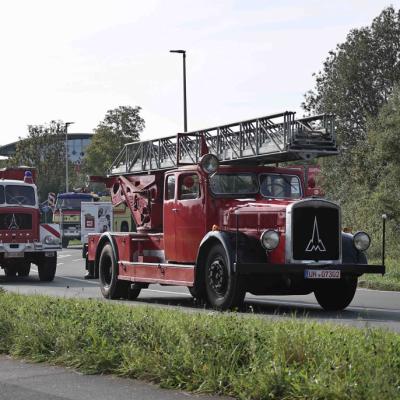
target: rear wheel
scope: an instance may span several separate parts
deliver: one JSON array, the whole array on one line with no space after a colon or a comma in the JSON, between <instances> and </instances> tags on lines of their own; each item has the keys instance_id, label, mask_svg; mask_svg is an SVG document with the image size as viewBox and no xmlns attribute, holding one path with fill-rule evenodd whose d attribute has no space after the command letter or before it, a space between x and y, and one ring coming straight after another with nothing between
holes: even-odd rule
<instances>
[{"instance_id":1,"label":"rear wheel","mask_svg":"<svg viewBox=\"0 0 400 400\"><path fill-rule=\"evenodd\" d=\"M212 307L223 310L239 306L242 304L245 296L245 291L238 276L233 272L228 260L224 247L220 244L217 244L212 247L206 260L205 273L205 284L207 300Z\"/></svg>"},{"instance_id":2,"label":"rear wheel","mask_svg":"<svg viewBox=\"0 0 400 400\"><path fill-rule=\"evenodd\" d=\"M357 285L357 277L348 277L347 279L343 279L339 281L326 281L319 283L318 287L314 290L314 294L319 304L324 310L329 311L339 311L344 309L350 304L354 297L356 291Z\"/></svg>"},{"instance_id":3,"label":"rear wheel","mask_svg":"<svg viewBox=\"0 0 400 400\"><path fill-rule=\"evenodd\" d=\"M38 273L40 281L44 281L48 282L53 281L55 276L57 263L57 258L56 256L54 257L50 257L42 259L38 264Z\"/></svg>"},{"instance_id":4,"label":"rear wheel","mask_svg":"<svg viewBox=\"0 0 400 400\"><path fill-rule=\"evenodd\" d=\"M113 299L122 298L127 298L129 294L129 288L131 284L129 281L124 281L118 280L118 265L115 259L112 248L111 244L107 243L102 249L99 261L99 275L100 287L102 294L105 298Z\"/></svg>"}]
</instances>

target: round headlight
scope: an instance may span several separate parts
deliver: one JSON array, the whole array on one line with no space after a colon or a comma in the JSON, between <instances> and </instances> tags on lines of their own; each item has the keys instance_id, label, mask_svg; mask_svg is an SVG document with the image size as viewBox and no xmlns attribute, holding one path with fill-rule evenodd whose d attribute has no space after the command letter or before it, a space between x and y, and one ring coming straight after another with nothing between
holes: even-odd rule
<instances>
[{"instance_id":1,"label":"round headlight","mask_svg":"<svg viewBox=\"0 0 400 400\"><path fill-rule=\"evenodd\" d=\"M272 250L276 248L279 244L280 239L279 234L277 231L273 230L265 230L261 235L260 240L263 247L267 250Z\"/></svg>"},{"instance_id":2,"label":"round headlight","mask_svg":"<svg viewBox=\"0 0 400 400\"><path fill-rule=\"evenodd\" d=\"M219 166L219 161L217 157L215 155L211 154L205 154L200 160L200 165L203 171L207 174L212 174L216 172Z\"/></svg>"},{"instance_id":3,"label":"round headlight","mask_svg":"<svg viewBox=\"0 0 400 400\"><path fill-rule=\"evenodd\" d=\"M355 234L353 238L353 242L356 249L360 251L364 251L368 249L370 245L370 238L368 234L364 232L361 231L356 233Z\"/></svg>"}]
</instances>

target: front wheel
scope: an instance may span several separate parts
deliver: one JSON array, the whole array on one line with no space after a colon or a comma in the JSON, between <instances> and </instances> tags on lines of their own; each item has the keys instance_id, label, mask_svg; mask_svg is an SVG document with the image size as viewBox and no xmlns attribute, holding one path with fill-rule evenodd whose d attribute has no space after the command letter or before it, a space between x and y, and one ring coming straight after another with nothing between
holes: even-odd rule
<instances>
[{"instance_id":1,"label":"front wheel","mask_svg":"<svg viewBox=\"0 0 400 400\"><path fill-rule=\"evenodd\" d=\"M55 256L56 257L51 257L42 259L38 264L38 270L39 280L41 281L48 282L53 281L55 276L57 263L57 257Z\"/></svg>"},{"instance_id":2,"label":"front wheel","mask_svg":"<svg viewBox=\"0 0 400 400\"><path fill-rule=\"evenodd\" d=\"M326 281L319 283L317 287L314 291L314 294L319 304L324 310L329 311L340 311L346 308L350 304L354 297L356 291L357 285L357 277L349 277L349 278L334 282L335 281Z\"/></svg>"},{"instance_id":3,"label":"front wheel","mask_svg":"<svg viewBox=\"0 0 400 400\"><path fill-rule=\"evenodd\" d=\"M19 265L17 270L18 272L18 276L23 277L25 277L29 275L31 267L31 263L29 262L24 262Z\"/></svg>"},{"instance_id":4,"label":"front wheel","mask_svg":"<svg viewBox=\"0 0 400 400\"><path fill-rule=\"evenodd\" d=\"M217 244L212 247L206 260L205 273L205 284L207 300L211 306L221 310L229 309L235 307L240 306L243 302L245 295L245 291L238 276L233 272L224 248L221 244Z\"/></svg>"},{"instance_id":5,"label":"front wheel","mask_svg":"<svg viewBox=\"0 0 400 400\"><path fill-rule=\"evenodd\" d=\"M102 249L99 261L99 276L100 286L101 292L104 297L110 299L127 298L129 294L130 281L122 281L118 280L118 265L116 261L114 256L112 247L110 243L107 243Z\"/></svg>"}]
</instances>

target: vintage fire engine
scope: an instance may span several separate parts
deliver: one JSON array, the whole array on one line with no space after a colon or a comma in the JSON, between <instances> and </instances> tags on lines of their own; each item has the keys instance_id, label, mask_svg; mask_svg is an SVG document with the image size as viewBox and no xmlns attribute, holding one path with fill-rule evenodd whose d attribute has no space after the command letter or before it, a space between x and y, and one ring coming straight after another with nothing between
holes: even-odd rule
<instances>
[{"instance_id":1,"label":"vintage fire engine","mask_svg":"<svg viewBox=\"0 0 400 400\"><path fill-rule=\"evenodd\" d=\"M59 226L55 224L40 224L40 214L36 184L35 186L36 173L34 169L26 167L19 167L15 168L8 168L0 170L0 265L4 270L6 276L29 276L32 262L38 266L38 273L40 281L52 281L55 275L57 262L57 252L61 247Z\"/></svg>"},{"instance_id":2,"label":"vintage fire engine","mask_svg":"<svg viewBox=\"0 0 400 400\"><path fill-rule=\"evenodd\" d=\"M154 284L187 286L192 295L219 309L228 309L242 304L247 291L255 295L268 294L285 295L314 293L319 304L326 310L340 310L350 305L356 290L358 277L364 273L384 273L385 265L368 265L364 252L371 244L367 233L358 232L353 235L342 232L340 206L321 197L313 175L305 167L278 167L277 163L296 161L337 154L333 115L325 115L296 119L293 111L160 139L127 144L113 164L107 177L102 179L110 189L113 204L126 203L130 209L137 226L137 232L111 232L89 235L87 267L92 277L99 277L101 292L105 298L137 297L142 289Z\"/></svg>"}]
</instances>

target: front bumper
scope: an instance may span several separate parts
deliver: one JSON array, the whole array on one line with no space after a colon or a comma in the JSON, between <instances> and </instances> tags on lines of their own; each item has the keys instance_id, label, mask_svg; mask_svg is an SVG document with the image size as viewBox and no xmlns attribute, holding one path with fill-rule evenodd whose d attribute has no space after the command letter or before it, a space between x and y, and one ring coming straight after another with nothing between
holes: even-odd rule
<instances>
[{"instance_id":1,"label":"front bumper","mask_svg":"<svg viewBox=\"0 0 400 400\"><path fill-rule=\"evenodd\" d=\"M361 275L365 273L380 274L385 274L385 265L354 264L278 264L256 263L243 263L239 262L234 264L234 270L240 275L260 275L264 276L279 275L289 275L304 276L304 270L340 270L342 274L355 275Z\"/></svg>"}]
</instances>

